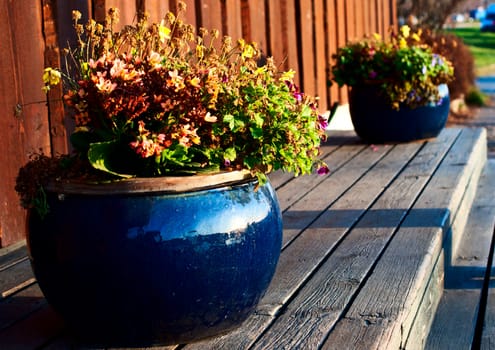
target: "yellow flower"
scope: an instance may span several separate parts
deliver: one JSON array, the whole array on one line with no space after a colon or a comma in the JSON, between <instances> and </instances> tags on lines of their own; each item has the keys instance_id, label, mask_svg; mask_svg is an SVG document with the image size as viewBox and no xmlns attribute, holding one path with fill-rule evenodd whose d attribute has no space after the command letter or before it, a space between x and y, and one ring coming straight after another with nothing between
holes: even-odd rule
<instances>
[{"instance_id":1,"label":"yellow flower","mask_svg":"<svg viewBox=\"0 0 495 350\"><path fill-rule=\"evenodd\" d=\"M171 31L168 27L164 26L164 20L162 20L158 28L159 30L159 37L161 42L163 43L167 40L171 38L170 35Z\"/></svg>"},{"instance_id":2,"label":"yellow flower","mask_svg":"<svg viewBox=\"0 0 495 350\"><path fill-rule=\"evenodd\" d=\"M408 38L410 34L411 29L410 28L408 25L405 25L400 28L401 33L404 38Z\"/></svg>"},{"instance_id":3,"label":"yellow flower","mask_svg":"<svg viewBox=\"0 0 495 350\"><path fill-rule=\"evenodd\" d=\"M376 41L380 41L381 39L381 35L377 33L375 33L374 32L373 37Z\"/></svg>"},{"instance_id":4,"label":"yellow flower","mask_svg":"<svg viewBox=\"0 0 495 350\"><path fill-rule=\"evenodd\" d=\"M205 46L197 44L199 45L196 45L196 55L198 59L202 59L204 56L204 47Z\"/></svg>"},{"instance_id":5,"label":"yellow flower","mask_svg":"<svg viewBox=\"0 0 495 350\"><path fill-rule=\"evenodd\" d=\"M405 39L406 38L400 38L399 44L399 48L402 49L404 49L408 47L407 42Z\"/></svg>"},{"instance_id":6,"label":"yellow flower","mask_svg":"<svg viewBox=\"0 0 495 350\"><path fill-rule=\"evenodd\" d=\"M281 75L280 80L283 81L291 81L293 80L295 75L295 71L291 69L287 71L286 71Z\"/></svg>"},{"instance_id":7,"label":"yellow flower","mask_svg":"<svg viewBox=\"0 0 495 350\"><path fill-rule=\"evenodd\" d=\"M190 85L194 87L199 88L202 86L200 84L201 80L197 77L195 77L189 80Z\"/></svg>"},{"instance_id":8,"label":"yellow flower","mask_svg":"<svg viewBox=\"0 0 495 350\"><path fill-rule=\"evenodd\" d=\"M48 67L44 69L44 73L43 74L42 79L45 84L45 86L47 86L43 89L47 91L49 90L49 86L59 84L61 79L61 74L58 70Z\"/></svg>"},{"instance_id":9,"label":"yellow flower","mask_svg":"<svg viewBox=\"0 0 495 350\"><path fill-rule=\"evenodd\" d=\"M243 59L247 58L251 58L255 56L256 52L253 46L249 44L246 44L243 49L241 56Z\"/></svg>"}]
</instances>

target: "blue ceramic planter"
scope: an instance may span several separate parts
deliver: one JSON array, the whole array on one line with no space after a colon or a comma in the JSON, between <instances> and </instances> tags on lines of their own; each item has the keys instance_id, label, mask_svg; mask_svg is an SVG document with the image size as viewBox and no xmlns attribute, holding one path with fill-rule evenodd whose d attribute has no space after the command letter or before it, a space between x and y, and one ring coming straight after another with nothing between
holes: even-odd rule
<instances>
[{"instance_id":1,"label":"blue ceramic planter","mask_svg":"<svg viewBox=\"0 0 495 350\"><path fill-rule=\"evenodd\" d=\"M366 142L371 143L397 143L414 141L436 137L445 126L448 117L450 106L450 100L447 86L442 84L439 88L442 99L438 104L433 104L413 109L403 106L398 111L393 109L377 94L374 86L364 86L354 87L350 90L349 99L349 103L351 118L355 131L360 138Z\"/></svg>"},{"instance_id":2,"label":"blue ceramic planter","mask_svg":"<svg viewBox=\"0 0 495 350\"><path fill-rule=\"evenodd\" d=\"M109 184L112 193L106 195L103 189L78 192L77 188L48 191L49 214L42 220L33 210L29 219L28 242L33 270L41 288L48 301L63 318L71 329L86 342L114 346L144 346L154 344L171 344L188 342L225 332L239 325L252 312L267 288L274 273L281 249L282 231L281 215L275 193L270 183L255 190L256 180L235 184L221 184L213 188L181 193L170 191L168 185L148 193L142 189L136 194ZM132 181L124 183L133 188Z\"/></svg>"}]
</instances>

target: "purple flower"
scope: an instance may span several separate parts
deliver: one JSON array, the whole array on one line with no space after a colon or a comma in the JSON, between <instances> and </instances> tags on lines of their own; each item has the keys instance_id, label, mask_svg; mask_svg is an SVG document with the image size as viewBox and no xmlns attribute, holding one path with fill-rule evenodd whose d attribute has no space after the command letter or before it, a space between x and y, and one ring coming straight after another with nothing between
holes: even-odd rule
<instances>
[{"instance_id":1,"label":"purple flower","mask_svg":"<svg viewBox=\"0 0 495 350\"><path fill-rule=\"evenodd\" d=\"M319 127L320 129L325 130L328 126L328 121L326 117L321 115L318 115L318 119Z\"/></svg>"},{"instance_id":2,"label":"purple flower","mask_svg":"<svg viewBox=\"0 0 495 350\"><path fill-rule=\"evenodd\" d=\"M230 167L231 163L229 159L224 159L224 166L226 167Z\"/></svg>"},{"instance_id":3,"label":"purple flower","mask_svg":"<svg viewBox=\"0 0 495 350\"><path fill-rule=\"evenodd\" d=\"M443 65L444 63L440 55L436 54L433 54L433 56L431 66L434 67L437 65Z\"/></svg>"},{"instance_id":4,"label":"purple flower","mask_svg":"<svg viewBox=\"0 0 495 350\"><path fill-rule=\"evenodd\" d=\"M330 171L328 167L329 166L324 165L322 166L320 166L317 170L317 174L321 176L326 175L330 173Z\"/></svg>"},{"instance_id":5,"label":"purple flower","mask_svg":"<svg viewBox=\"0 0 495 350\"><path fill-rule=\"evenodd\" d=\"M291 91L296 89L295 83L294 85L291 81L288 80L286 80L284 81L287 86Z\"/></svg>"},{"instance_id":6,"label":"purple flower","mask_svg":"<svg viewBox=\"0 0 495 350\"><path fill-rule=\"evenodd\" d=\"M302 102L303 94L303 93L296 91L293 94L294 98L299 102Z\"/></svg>"},{"instance_id":7,"label":"purple flower","mask_svg":"<svg viewBox=\"0 0 495 350\"><path fill-rule=\"evenodd\" d=\"M379 74L375 71L371 71L369 74L369 78L371 79L375 79L378 75Z\"/></svg>"}]
</instances>

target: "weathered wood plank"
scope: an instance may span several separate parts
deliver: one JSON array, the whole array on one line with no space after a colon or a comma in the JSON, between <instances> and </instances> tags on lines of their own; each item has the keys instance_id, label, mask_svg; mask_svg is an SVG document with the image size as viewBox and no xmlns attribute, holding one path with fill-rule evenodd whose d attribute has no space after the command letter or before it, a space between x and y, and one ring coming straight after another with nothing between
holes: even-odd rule
<instances>
[{"instance_id":1,"label":"weathered wood plank","mask_svg":"<svg viewBox=\"0 0 495 350\"><path fill-rule=\"evenodd\" d=\"M473 130L464 129L436 172L427 187L406 218L376 266L372 274L354 301L344 319L339 322L326 343L328 348L335 345L351 344L362 349L365 343L367 348L398 348L403 345L415 316L435 262L440 253L445 232L451 225L451 214L456 212L472 174L476 172L474 164L483 142L486 142L486 136L481 129Z\"/></svg>"},{"instance_id":2,"label":"weathered wood plank","mask_svg":"<svg viewBox=\"0 0 495 350\"><path fill-rule=\"evenodd\" d=\"M444 139L431 148L427 147L418 154L418 159L422 159L424 154L436 153L436 157L430 158L428 162L411 162L398 177L366 212L356 225L292 302L265 336L257 344L256 349L279 347L286 348L317 348L321 346L326 334L331 330L346 308L371 270L390 239L427 182L429 177L448 149L449 142ZM402 157L398 156L395 161L383 161L377 164L371 177L373 183L378 178L388 178L407 164L397 161ZM355 203L349 201L344 207L338 207L339 202L330 208L330 211L356 211ZM363 192L353 188L354 202L358 202ZM363 178L359 182L365 189L374 186ZM410 159L411 155L402 147L403 159ZM451 142L456 135L449 135Z\"/></svg>"},{"instance_id":3,"label":"weathered wood plank","mask_svg":"<svg viewBox=\"0 0 495 350\"><path fill-rule=\"evenodd\" d=\"M447 349L471 349L473 337L473 333L475 325L480 297L480 289L445 289L441 300L425 346L426 350Z\"/></svg>"},{"instance_id":4,"label":"weathered wood plank","mask_svg":"<svg viewBox=\"0 0 495 350\"><path fill-rule=\"evenodd\" d=\"M443 294L444 274L444 270L445 258L443 252L442 252L437 260L424 294L420 303L420 306L414 319L412 327L407 336L403 349L412 350L423 350L430 332L430 329Z\"/></svg>"},{"instance_id":5,"label":"weathered wood plank","mask_svg":"<svg viewBox=\"0 0 495 350\"><path fill-rule=\"evenodd\" d=\"M283 246L285 246L293 240L310 225L326 210L338 199L344 194L366 174L369 168L366 163L371 166L375 165L382 157L386 155L390 148L383 147L375 151L371 148L366 148L355 157L352 157L347 163L321 182L303 197L293 204L288 211L284 212L283 217L284 230L283 241ZM366 201L364 200L359 208L364 208ZM289 184L297 188L298 182ZM298 181L306 181L304 178L299 178ZM341 151L345 151L348 147L344 147ZM354 155L351 152L350 156ZM370 193L371 197L374 194Z\"/></svg>"},{"instance_id":6,"label":"weathered wood plank","mask_svg":"<svg viewBox=\"0 0 495 350\"><path fill-rule=\"evenodd\" d=\"M330 177L341 170L341 167L351 160L355 156L365 149L365 146L361 145L351 145L340 148L338 152L333 153L325 159L328 165L331 170L331 174L327 176L319 176L315 174L298 178L297 181L293 181L280 188L277 193L281 210L285 211L298 200L305 196L313 188Z\"/></svg>"},{"instance_id":7,"label":"weathered wood plank","mask_svg":"<svg viewBox=\"0 0 495 350\"><path fill-rule=\"evenodd\" d=\"M30 264L29 260L25 257L17 260L10 265L9 265L4 269L0 270L0 301L5 298L16 292L18 289L23 288L35 282L32 270Z\"/></svg>"},{"instance_id":8,"label":"weathered wood plank","mask_svg":"<svg viewBox=\"0 0 495 350\"><path fill-rule=\"evenodd\" d=\"M26 244L24 240L23 240L4 248L0 249L0 271L6 268L6 266L10 265L16 261L23 258L27 256L27 251Z\"/></svg>"},{"instance_id":9,"label":"weathered wood plank","mask_svg":"<svg viewBox=\"0 0 495 350\"><path fill-rule=\"evenodd\" d=\"M489 159L480 178L476 194L458 250L454 254L452 264L447 264L446 271L446 287L455 289L446 289L433 323L431 331L426 344L426 349L450 348L455 347L461 349L470 349L473 341L484 276L486 269L495 220L495 204L493 200L493 191L495 187L495 161ZM485 330L491 327L485 325ZM490 310L487 317L491 317Z\"/></svg>"},{"instance_id":10,"label":"weathered wood plank","mask_svg":"<svg viewBox=\"0 0 495 350\"><path fill-rule=\"evenodd\" d=\"M487 301L485 320L484 324L482 337L481 342L481 350L495 350L495 289L492 285L489 291L488 296L488 303ZM493 280L494 273L492 269L492 278Z\"/></svg>"},{"instance_id":11,"label":"weathered wood plank","mask_svg":"<svg viewBox=\"0 0 495 350\"><path fill-rule=\"evenodd\" d=\"M462 242L455 253L453 261L447 273L451 273L447 276L447 285L456 288L470 288L474 287L481 288L482 281L486 268L491 240L495 223L495 203L493 193L495 186L495 160L489 160L486 165L480 180L475 200L469 216L467 225L462 238Z\"/></svg>"}]
</instances>

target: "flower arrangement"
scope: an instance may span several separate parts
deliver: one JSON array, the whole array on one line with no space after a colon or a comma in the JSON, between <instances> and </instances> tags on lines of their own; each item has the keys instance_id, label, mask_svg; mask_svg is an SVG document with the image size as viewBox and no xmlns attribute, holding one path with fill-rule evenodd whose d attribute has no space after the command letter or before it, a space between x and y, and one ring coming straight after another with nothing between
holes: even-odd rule
<instances>
[{"instance_id":1,"label":"flower arrangement","mask_svg":"<svg viewBox=\"0 0 495 350\"><path fill-rule=\"evenodd\" d=\"M271 58L266 59L266 64L260 65L260 51L255 43L248 43L241 39L234 43L230 37L218 38L218 31L201 29L195 34L195 28L179 19L186 5L179 1L178 14L168 13L160 23L149 23L145 18L116 32L113 28L118 19L118 11L111 8L103 25L92 20L85 25L79 23L81 16L76 10L72 13L78 40L77 47L67 49L65 71L46 67L43 77L46 93L54 85L63 83L65 90L64 101L74 112L75 128L71 136L74 154L53 158L38 154L19 173L17 188L27 207L33 205L31 198L46 179L32 179L35 168L45 168L44 177L79 178L84 172L86 179L108 177L112 179L180 175L247 169L263 183L268 172L279 169L299 174L307 174L316 169L320 174L329 171L318 157L320 141L324 139L327 119L318 113L316 99L302 93L295 84L293 71L279 71ZM31 184L26 188L27 177Z\"/></svg>"},{"instance_id":2,"label":"flower arrangement","mask_svg":"<svg viewBox=\"0 0 495 350\"><path fill-rule=\"evenodd\" d=\"M392 32L389 38L382 38L378 33L357 42L352 42L341 48L332 56L335 62L331 69L333 80L340 86L346 85L350 87L371 84L378 86L379 94L384 97L393 109L399 110L401 106L414 108L432 103L438 103L441 99L438 89L439 85L449 83L453 78L453 66L446 58L433 52L431 47L425 44L421 39L422 31L412 32L407 25L401 27L398 33Z\"/></svg>"}]
</instances>

